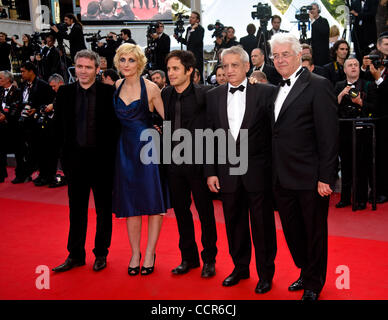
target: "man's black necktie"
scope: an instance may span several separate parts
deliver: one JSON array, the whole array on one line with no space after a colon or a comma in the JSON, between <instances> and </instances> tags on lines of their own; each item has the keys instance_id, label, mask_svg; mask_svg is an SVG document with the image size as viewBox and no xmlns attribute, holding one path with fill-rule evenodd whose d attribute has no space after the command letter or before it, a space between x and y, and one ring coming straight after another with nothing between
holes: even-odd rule
<instances>
[{"instance_id":1,"label":"man's black necktie","mask_svg":"<svg viewBox=\"0 0 388 320\"><path fill-rule=\"evenodd\" d=\"M78 144L82 147L86 146L87 142L87 121L88 103L87 90L81 89L80 90L80 103L78 113L77 135L77 140Z\"/></svg>"},{"instance_id":2,"label":"man's black necktie","mask_svg":"<svg viewBox=\"0 0 388 320\"><path fill-rule=\"evenodd\" d=\"M175 113L174 126L174 130L181 128L181 94L177 93L175 107Z\"/></svg>"},{"instance_id":3,"label":"man's black necktie","mask_svg":"<svg viewBox=\"0 0 388 320\"><path fill-rule=\"evenodd\" d=\"M243 92L245 88L245 86L243 85L238 86L240 87L231 87L229 91L230 92L233 94L237 91L239 90L239 91Z\"/></svg>"}]
</instances>

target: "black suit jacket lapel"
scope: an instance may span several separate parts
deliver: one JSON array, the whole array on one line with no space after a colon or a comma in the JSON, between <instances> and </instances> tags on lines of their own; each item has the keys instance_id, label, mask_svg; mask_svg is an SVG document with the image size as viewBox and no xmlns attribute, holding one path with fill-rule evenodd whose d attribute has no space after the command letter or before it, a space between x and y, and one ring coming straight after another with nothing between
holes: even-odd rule
<instances>
[{"instance_id":1,"label":"black suit jacket lapel","mask_svg":"<svg viewBox=\"0 0 388 320\"><path fill-rule=\"evenodd\" d=\"M279 114L277 120L278 121L285 112L296 98L302 93L309 83L310 75L310 73L305 70L300 74L300 75L296 81L296 82L289 93L284 102L282 106Z\"/></svg>"},{"instance_id":2,"label":"black suit jacket lapel","mask_svg":"<svg viewBox=\"0 0 388 320\"><path fill-rule=\"evenodd\" d=\"M219 101L219 106L218 108L221 127L227 130L229 129L229 125L227 111L227 100L228 90L228 86L226 83L222 88L222 92L221 97Z\"/></svg>"}]
</instances>

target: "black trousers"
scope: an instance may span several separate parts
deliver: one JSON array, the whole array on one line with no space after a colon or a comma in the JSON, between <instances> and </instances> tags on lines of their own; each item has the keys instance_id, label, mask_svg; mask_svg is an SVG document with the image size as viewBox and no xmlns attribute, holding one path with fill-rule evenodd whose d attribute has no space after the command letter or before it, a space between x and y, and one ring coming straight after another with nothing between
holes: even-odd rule
<instances>
[{"instance_id":1,"label":"black trousers","mask_svg":"<svg viewBox=\"0 0 388 320\"><path fill-rule=\"evenodd\" d=\"M317 292L321 291L325 283L327 267L327 252L328 232L327 221L329 202L329 197L321 197L316 190L294 190L286 189L277 184L274 190L280 217L286 241L296 266L301 269L301 275L304 280L304 289L308 289Z\"/></svg>"},{"instance_id":2,"label":"black trousers","mask_svg":"<svg viewBox=\"0 0 388 320\"><path fill-rule=\"evenodd\" d=\"M357 201L366 203L368 200L368 181L371 174L372 148L372 133L370 129L364 128L356 130L356 166L357 170L356 181L357 191L356 189ZM343 126L345 123L340 126L339 153L341 164L341 201L347 202L351 202L351 195L353 172L353 161L352 138L352 126Z\"/></svg>"},{"instance_id":3,"label":"black trousers","mask_svg":"<svg viewBox=\"0 0 388 320\"><path fill-rule=\"evenodd\" d=\"M214 209L210 193L205 180L202 175L197 173L194 166L186 165L178 166L174 165L170 165L168 172L168 178L172 203L177 221L179 236L179 247L181 252L182 260L198 264L199 260L198 248L195 239L194 225L192 213L190 207L192 202L191 193L199 216L201 226L201 240L203 248L201 256L204 263L214 263L216 258L217 250L216 243L217 239L216 222L215 223Z\"/></svg>"},{"instance_id":4,"label":"black trousers","mask_svg":"<svg viewBox=\"0 0 388 320\"><path fill-rule=\"evenodd\" d=\"M81 150L71 156L71 165L66 160L66 172L68 175L68 189L70 216L70 227L67 248L69 252L69 257L81 260L85 260L85 244L87 229L89 196L92 189L93 193L97 217L94 252L95 256L106 256L111 243L112 227L112 178L110 175L110 170L105 170L98 162L98 156L95 151L86 149L87 150Z\"/></svg>"},{"instance_id":5,"label":"black trousers","mask_svg":"<svg viewBox=\"0 0 388 320\"><path fill-rule=\"evenodd\" d=\"M378 196L388 196L388 147L387 149L388 143L388 119L384 119L377 122L376 131L376 187Z\"/></svg>"},{"instance_id":6,"label":"black trousers","mask_svg":"<svg viewBox=\"0 0 388 320\"><path fill-rule=\"evenodd\" d=\"M275 223L271 191L255 192L247 192L241 183L235 193L221 193L229 250L231 256L235 267L235 271L242 272L249 272L249 266L251 258L251 243L253 240L256 262L256 267L259 278L263 280L271 281L274 275L275 270L275 266L274 262L277 252Z\"/></svg>"}]
</instances>

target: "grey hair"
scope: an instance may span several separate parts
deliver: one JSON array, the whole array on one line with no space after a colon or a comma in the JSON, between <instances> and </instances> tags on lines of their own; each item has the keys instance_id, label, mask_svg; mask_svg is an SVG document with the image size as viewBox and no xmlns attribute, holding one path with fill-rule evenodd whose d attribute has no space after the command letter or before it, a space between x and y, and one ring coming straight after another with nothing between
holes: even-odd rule
<instances>
[{"instance_id":1,"label":"grey hair","mask_svg":"<svg viewBox=\"0 0 388 320\"><path fill-rule=\"evenodd\" d=\"M12 83L14 82L14 77L12 73L13 72L11 72L7 70L3 70L5 71L0 71L0 74L4 76L6 78Z\"/></svg>"},{"instance_id":2,"label":"grey hair","mask_svg":"<svg viewBox=\"0 0 388 320\"><path fill-rule=\"evenodd\" d=\"M223 50L221 54L221 60L222 60L224 56L230 54L234 54L239 55L243 63L249 63L249 57L247 52L240 46L233 46L229 48Z\"/></svg>"},{"instance_id":3,"label":"grey hair","mask_svg":"<svg viewBox=\"0 0 388 320\"><path fill-rule=\"evenodd\" d=\"M151 72L151 76L153 76L155 74L159 74L162 78L166 78L166 75L164 71L160 70L156 70Z\"/></svg>"},{"instance_id":4,"label":"grey hair","mask_svg":"<svg viewBox=\"0 0 388 320\"><path fill-rule=\"evenodd\" d=\"M96 68L99 67L100 63L100 56L95 52L91 50L85 49L84 49L77 52L74 58L74 62L76 63L77 59L82 58L87 58L94 61L95 63Z\"/></svg>"},{"instance_id":5,"label":"grey hair","mask_svg":"<svg viewBox=\"0 0 388 320\"><path fill-rule=\"evenodd\" d=\"M57 83L63 82L64 84L64 80L62 76L56 73L55 73L49 77L48 82L49 84L51 81L55 81Z\"/></svg>"},{"instance_id":6,"label":"grey hair","mask_svg":"<svg viewBox=\"0 0 388 320\"><path fill-rule=\"evenodd\" d=\"M293 35L289 33L275 33L269 41L271 49L271 52L273 52L273 48L277 45L288 44L290 44L292 49L296 55L300 54L302 51L302 47L298 39Z\"/></svg>"}]
</instances>

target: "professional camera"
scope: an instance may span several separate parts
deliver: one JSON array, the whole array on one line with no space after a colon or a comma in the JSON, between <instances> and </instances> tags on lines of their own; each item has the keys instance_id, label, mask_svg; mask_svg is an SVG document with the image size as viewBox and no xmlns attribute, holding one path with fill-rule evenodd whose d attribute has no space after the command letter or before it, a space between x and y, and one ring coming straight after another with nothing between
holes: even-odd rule
<instances>
[{"instance_id":1,"label":"professional camera","mask_svg":"<svg viewBox=\"0 0 388 320\"><path fill-rule=\"evenodd\" d=\"M106 38L106 36L100 36L101 30L97 30L99 31L96 33L87 33L83 35L89 38L85 38L86 42L96 43L100 41L101 40Z\"/></svg>"},{"instance_id":2,"label":"professional camera","mask_svg":"<svg viewBox=\"0 0 388 320\"><path fill-rule=\"evenodd\" d=\"M158 32L156 31L159 25L159 23L157 22L152 22L148 25L147 30L147 36L152 36L150 35L155 34Z\"/></svg>"},{"instance_id":3,"label":"professional camera","mask_svg":"<svg viewBox=\"0 0 388 320\"><path fill-rule=\"evenodd\" d=\"M271 19L272 15L272 10L270 5L259 2L257 5L253 5L254 8L256 8L256 11L251 12L252 19L264 20L268 21Z\"/></svg>"},{"instance_id":4,"label":"professional camera","mask_svg":"<svg viewBox=\"0 0 388 320\"><path fill-rule=\"evenodd\" d=\"M175 23L174 33L178 38L181 37L185 30L184 27L184 20L182 19L189 19L189 16L187 16L182 14L184 13L180 12L175 15L176 22Z\"/></svg>"},{"instance_id":5,"label":"professional camera","mask_svg":"<svg viewBox=\"0 0 388 320\"><path fill-rule=\"evenodd\" d=\"M210 31L214 30L212 37L219 37L221 36L223 32L225 27L224 26L219 20L216 20L215 24L209 24L207 28L208 28L209 32Z\"/></svg>"},{"instance_id":6,"label":"professional camera","mask_svg":"<svg viewBox=\"0 0 388 320\"><path fill-rule=\"evenodd\" d=\"M18 113L18 105L20 105L16 102L15 102L10 105L7 105L3 106L3 112L6 116L10 118L14 118Z\"/></svg>"},{"instance_id":7,"label":"professional camera","mask_svg":"<svg viewBox=\"0 0 388 320\"><path fill-rule=\"evenodd\" d=\"M349 91L348 94L350 98L354 98L353 99L358 97L360 93L359 90L355 89L357 88L352 87Z\"/></svg>"},{"instance_id":8,"label":"professional camera","mask_svg":"<svg viewBox=\"0 0 388 320\"><path fill-rule=\"evenodd\" d=\"M47 105L42 105L39 109L39 113L36 113L35 117L37 120L37 124L43 129L45 128L51 115L53 114L53 111L49 112L45 112Z\"/></svg>"},{"instance_id":9,"label":"professional camera","mask_svg":"<svg viewBox=\"0 0 388 320\"><path fill-rule=\"evenodd\" d=\"M383 59L380 55L376 54L371 54L366 57L371 60L373 65L376 69L382 66L387 67L388 67L388 59Z\"/></svg>"},{"instance_id":10,"label":"professional camera","mask_svg":"<svg viewBox=\"0 0 388 320\"><path fill-rule=\"evenodd\" d=\"M309 22L310 18L308 11L312 9L312 6L303 6L299 9L300 10L296 12L295 17L298 21L299 22L305 23Z\"/></svg>"},{"instance_id":11,"label":"professional camera","mask_svg":"<svg viewBox=\"0 0 388 320\"><path fill-rule=\"evenodd\" d=\"M12 38L7 37L6 40L6 42L11 42L12 40ZM19 36L18 35L14 35L12 36L16 39L15 40L19 39Z\"/></svg>"}]
</instances>

